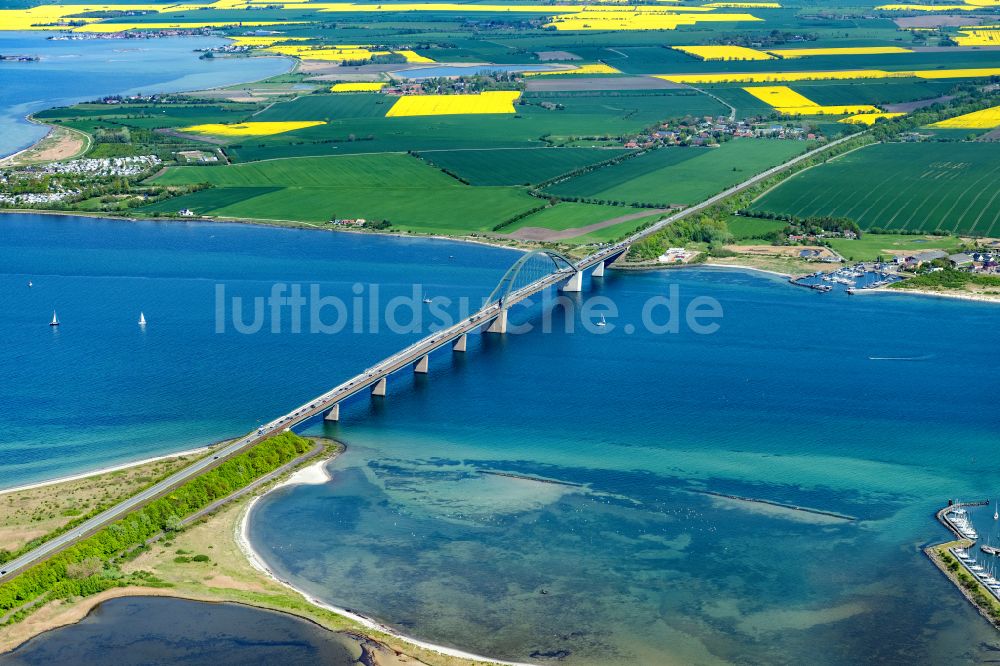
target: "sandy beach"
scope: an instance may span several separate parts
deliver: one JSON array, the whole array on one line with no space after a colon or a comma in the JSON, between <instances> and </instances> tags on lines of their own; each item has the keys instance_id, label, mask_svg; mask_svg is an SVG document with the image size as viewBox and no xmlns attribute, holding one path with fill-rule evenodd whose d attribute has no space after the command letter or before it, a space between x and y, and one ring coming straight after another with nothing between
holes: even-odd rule
<instances>
[{"instance_id":1,"label":"sandy beach","mask_svg":"<svg viewBox=\"0 0 1000 666\"><path fill-rule=\"evenodd\" d=\"M334 613L352 621L370 630L391 636L406 643L446 656L469 660L500 664L504 666L531 666L525 663L498 660L419 640L402 634L368 617L332 605L315 598L288 582L279 578L270 570L250 543L248 532L250 516L258 501L269 493L286 486L304 484L323 484L331 479L325 467L331 460L326 459L308 466L296 472L287 479L271 488L268 492L254 498L247 506L237 522L234 537L252 567L271 580L295 592L311 604Z\"/></svg>"},{"instance_id":2,"label":"sandy beach","mask_svg":"<svg viewBox=\"0 0 1000 666\"><path fill-rule=\"evenodd\" d=\"M947 299L962 300L981 303L1000 304L1000 297L982 295L969 292L945 292L916 289L901 289L875 288L873 289L860 289L852 292L853 296L872 294L887 294L901 296L909 295L942 298Z\"/></svg>"},{"instance_id":3,"label":"sandy beach","mask_svg":"<svg viewBox=\"0 0 1000 666\"><path fill-rule=\"evenodd\" d=\"M38 488L92 477L108 473L119 471L146 464L163 460L167 460L184 456L200 454L208 451L212 447L207 446L139 460L80 473L8 488L0 489L0 495Z\"/></svg>"}]
</instances>

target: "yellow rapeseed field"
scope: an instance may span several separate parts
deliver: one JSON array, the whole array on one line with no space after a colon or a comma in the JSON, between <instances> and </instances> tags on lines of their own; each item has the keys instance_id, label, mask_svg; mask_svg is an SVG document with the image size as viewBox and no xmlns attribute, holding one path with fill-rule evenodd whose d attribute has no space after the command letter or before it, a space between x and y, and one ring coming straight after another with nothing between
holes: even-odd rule
<instances>
[{"instance_id":1,"label":"yellow rapeseed field","mask_svg":"<svg viewBox=\"0 0 1000 666\"><path fill-rule=\"evenodd\" d=\"M840 70L842 71L780 72L735 73L689 74L675 74L653 75L657 78L680 83L724 83L728 82L749 83L779 82L809 80L839 80L885 78L892 76L909 76L913 74L888 72L881 70Z\"/></svg>"},{"instance_id":2,"label":"yellow rapeseed field","mask_svg":"<svg viewBox=\"0 0 1000 666\"><path fill-rule=\"evenodd\" d=\"M996 127L1000 127L1000 106L994 107L966 114L940 121L931 125L931 127L949 128L956 129L991 129Z\"/></svg>"},{"instance_id":3,"label":"yellow rapeseed field","mask_svg":"<svg viewBox=\"0 0 1000 666\"><path fill-rule=\"evenodd\" d=\"M780 72L687 74L671 74L653 75L654 77L679 83L750 83L787 82L807 80L839 80L914 77L928 79L969 78L980 78L1000 75L1000 67L990 68L891 71L881 70L855 70Z\"/></svg>"},{"instance_id":4,"label":"yellow rapeseed field","mask_svg":"<svg viewBox=\"0 0 1000 666\"><path fill-rule=\"evenodd\" d=\"M706 61L717 60L727 61L734 60L767 60L775 58L767 53L746 47L729 45L721 46L699 46L673 46L672 48L689 54Z\"/></svg>"},{"instance_id":5,"label":"yellow rapeseed field","mask_svg":"<svg viewBox=\"0 0 1000 666\"><path fill-rule=\"evenodd\" d=\"M236 124L202 124L181 128L180 131L221 136L268 136L326 124L322 121L292 121L288 122L251 122Z\"/></svg>"},{"instance_id":6,"label":"yellow rapeseed field","mask_svg":"<svg viewBox=\"0 0 1000 666\"><path fill-rule=\"evenodd\" d=\"M1000 76L1000 67L994 67L992 68L945 69L939 70L928 70L911 72L912 75L920 78L929 79L964 78L979 78L995 76Z\"/></svg>"},{"instance_id":7,"label":"yellow rapeseed field","mask_svg":"<svg viewBox=\"0 0 1000 666\"><path fill-rule=\"evenodd\" d=\"M989 28L979 27L961 27L957 35L952 36L953 41L962 46L996 46L1000 45L1000 29L990 26Z\"/></svg>"},{"instance_id":8,"label":"yellow rapeseed field","mask_svg":"<svg viewBox=\"0 0 1000 666\"><path fill-rule=\"evenodd\" d=\"M332 86L331 91L336 93L343 92L375 92L379 91L387 85L385 82L355 82L351 83L338 83Z\"/></svg>"},{"instance_id":9,"label":"yellow rapeseed field","mask_svg":"<svg viewBox=\"0 0 1000 666\"><path fill-rule=\"evenodd\" d=\"M781 113L788 115L834 115L868 113L878 113L879 109L870 105L820 105L800 94L785 86L760 86L756 87L743 87L745 91L773 107Z\"/></svg>"},{"instance_id":10,"label":"yellow rapeseed field","mask_svg":"<svg viewBox=\"0 0 1000 666\"><path fill-rule=\"evenodd\" d=\"M435 63L433 59L422 56L411 50L392 51L380 50L372 50L371 46L359 45L306 46L302 45L277 44L266 48L272 52L292 56L305 60L337 61L354 60L367 60L375 56L386 55L393 53L404 56L407 63Z\"/></svg>"},{"instance_id":11,"label":"yellow rapeseed field","mask_svg":"<svg viewBox=\"0 0 1000 666\"><path fill-rule=\"evenodd\" d=\"M620 70L600 62L599 64L587 64L578 66L574 69L566 70L540 71L534 71L524 72L524 76L542 76L565 75L605 74L621 74Z\"/></svg>"},{"instance_id":12,"label":"yellow rapeseed field","mask_svg":"<svg viewBox=\"0 0 1000 666\"><path fill-rule=\"evenodd\" d=\"M716 8L781 8L780 4L776 2L745 2L734 1L730 2L712 2L701 6Z\"/></svg>"},{"instance_id":13,"label":"yellow rapeseed field","mask_svg":"<svg viewBox=\"0 0 1000 666\"><path fill-rule=\"evenodd\" d=\"M787 59L792 58L833 55L868 55L883 54L912 53L912 49L892 46L883 46L881 47L849 47L827 48L803 48L781 49L768 49L768 53Z\"/></svg>"},{"instance_id":14,"label":"yellow rapeseed field","mask_svg":"<svg viewBox=\"0 0 1000 666\"><path fill-rule=\"evenodd\" d=\"M235 46L264 47L269 47L275 44L287 42L300 41L307 41L309 38L301 37L283 37L279 36L265 37L243 36L233 36L228 38L233 40Z\"/></svg>"},{"instance_id":15,"label":"yellow rapeseed field","mask_svg":"<svg viewBox=\"0 0 1000 666\"><path fill-rule=\"evenodd\" d=\"M403 56L406 58L406 62L411 63L434 63L435 61L429 57L423 56L411 50L401 50L392 52Z\"/></svg>"},{"instance_id":16,"label":"yellow rapeseed field","mask_svg":"<svg viewBox=\"0 0 1000 666\"><path fill-rule=\"evenodd\" d=\"M906 114L899 112L875 112L873 113L866 113L854 115L841 119L838 122L842 123L872 125L880 118L895 118Z\"/></svg>"},{"instance_id":17,"label":"yellow rapeseed field","mask_svg":"<svg viewBox=\"0 0 1000 666\"><path fill-rule=\"evenodd\" d=\"M389 51L372 51L364 47L349 45L338 45L323 47L278 44L267 49L272 52L296 57L305 60L335 61L356 60L369 60L375 55L387 55Z\"/></svg>"},{"instance_id":18,"label":"yellow rapeseed field","mask_svg":"<svg viewBox=\"0 0 1000 666\"><path fill-rule=\"evenodd\" d=\"M400 97L387 113L385 117L396 117L442 115L487 114L498 114L515 113L513 103L521 93L517 91L490 91L472 95L411 95Z\"/></svg>"}]
</instances>

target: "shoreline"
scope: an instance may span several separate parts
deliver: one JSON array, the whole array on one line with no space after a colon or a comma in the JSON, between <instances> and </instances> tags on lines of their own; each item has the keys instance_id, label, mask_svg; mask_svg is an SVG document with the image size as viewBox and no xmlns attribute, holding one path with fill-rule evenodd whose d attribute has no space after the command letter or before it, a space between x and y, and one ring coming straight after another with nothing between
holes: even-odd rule
<instances>
[{"instance_id":1,"label":"shoreline","mask_svg":"<svg viewBox=\"0 0 1000 666\"><path fill-rule=\"evenodd\" d=\"M34 117L35 110L26 114L22 118L25 122L49 128L46 134L31 144L8 155L0 155L0 167L6 166L18 156L34 149L52 134L52 131L58 126L41 121ZM155 94L188 94L223 90L235 86L250 85L266 81L274 76L269 76L246 81L240 81L227 85L191 90L180 90L164 93L152 93ZM277 55L255 56L253 57L287 60L291 61L289 69L279 75L286 75L297 71L301 61L293 57ZM92 144L91 136L83 131L72 129L88 138L87 145L83 153L68 159L76 159L84 156ZM126 95L131 93L131 89L117 94ZM84 103L85 99L80 102L74 102L69 105ZM232 39L228 37L219 37L223 40ZM158 85L168 84L172 82L168 81ZM117 93L106 93L106 95L113 95ZM59 107L47 107L46 110Z\"/></svg>"},{"instance_id":2,"label":"shoreline","mask_svg":"<svg viewBox=\"0 0 1000 666\"><path fill-rule=\"evenodd\" d=\"M0 489L0 496L11 493L34 489L92 477L114 472L159 461L207 452L222 441L213 444L200 447L119 464L104 468L30 483L17 486Z\"/></svg>"},{"instance_id":3,"label":"shoreline","mask_svg":"<svg viewBox=\"0 0 1000 666\"><path fill-rule=\"evenodd\" d=\"M251 500L243 510L237 522L234 537L239 548L243 553L250 565L262 575L299 595L310 604L338 615L358 624L367 629L381 633L417 647L445 656L506 666L532 666L526 663L500 660L420 640L403 634L373 619L353 611L335 606L313 597L307 592L276 576L252 546L249 539L249 521L251 513L258 502L269 494L283 487L304 484L316 485L325 483L333 478L326 470L326 466L333 458L327 458L299 470L286 479Z\"/></svg>"},{"instance_id":4,"label":"shoreline","mask_svg":"<svg viewBox=\"0 0 1000 666\"><path fill-rule=\"evenodd\" d=\"M953 292L942 292L920 289L900 289L876 288L874 289L859 289L852 292L852 296L871 294L907 295L939 298L1000 305L1000 297L994 297L976 294L969 292L965 293Z\"/></svg>"}]
</instances>

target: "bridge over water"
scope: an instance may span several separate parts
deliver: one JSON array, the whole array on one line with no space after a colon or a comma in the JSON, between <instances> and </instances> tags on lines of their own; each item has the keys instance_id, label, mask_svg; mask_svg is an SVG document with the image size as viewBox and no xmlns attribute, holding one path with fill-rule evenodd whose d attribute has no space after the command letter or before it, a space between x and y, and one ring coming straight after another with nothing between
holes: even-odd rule
<instances>
[{"instance_id":1,"label":"bridge over water","mask_svg":"<svg viewBox=\"0 0 1000 666\"><path fill-rule=\"evenodd\" d=\"M466 352L468 334L478 328L490 333L501 334L507 332L507 312L510 307L544 290L559 285L564 292L582 292L584 272L592 269L592 277L602 277L607 267L624 254L632 244L661 230L675 221L703 211L727 198L831 147L856 137L856 135L838 139L761 173L698 204L685 209L646 228L621 241L576 261L550 250L535 251L522 256L507 272L481 309L467 318L443 330L435 332L388 357L316 398L218 450L212 457L202 459L120 503L85 521L70 532L54 538L0 567L0 580L6 580L147 503L278 432L292 428L321 414L328 420L339 420L341 401L368 390L377 397L386 395L388 375L411 367L415 373L427 373L431 353L450 345L454 353Z\"/></svg>"}]
</instances>

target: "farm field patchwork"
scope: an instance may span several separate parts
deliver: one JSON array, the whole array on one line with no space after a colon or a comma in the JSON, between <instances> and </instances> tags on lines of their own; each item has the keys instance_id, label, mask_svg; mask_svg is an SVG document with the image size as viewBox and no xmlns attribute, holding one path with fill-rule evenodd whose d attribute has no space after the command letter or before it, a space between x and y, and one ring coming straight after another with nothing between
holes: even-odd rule
<instances>
[{"instance_id":1,"label":"farm field patchwork","mask_svg":"<svg viewBox=\"0 0 1000 666\"><path fill-rule=\"evenodd\" d=\"M995 187L1000 175L1000 166L994 146L978 143L895 143L870 146L805 171L789 179L756 201L751 208L755 211L794 215L801 218L819 216L846 217L854 220L864 229L874 228L928 232L938 230L959 234L987 236L1000 231L1000 188Z\"/></svg>"},{"instance_id":2,"label":"farm field patchwork","mask_svg":"<svg viewBox=\"0 0 1000 666\"><path fill-rule=\"evenodd\" d=\"M224 167L176 167L169 169L154 181L160 185L178 185L208 182L213 188L151 206L150 211L175 211L181 208L189 208L199 214L246 219L283 220L322 224L335 217L389 221L396 228L431 233L457 234L487 230L511 217L537 207L538 201L519 188L466 186L409 155L355 155L277 160Z\"/></svg>"},{"instance_id":3,"label":"farm field patchwork","mask_svg":"<svg viewBox=\"0 0 1000 666\"><path fill-rule=\"evenodd\" d=\"M577 197L594 200L619 201L631 204L672 205L697 203L722 190L805 151L808 146L807 142L774 140L739 139L723 143L719 148L680 147L659 149L614 165L595 170L548 187L544 190L560 197Z\"/></svg>"}]
</instances>

